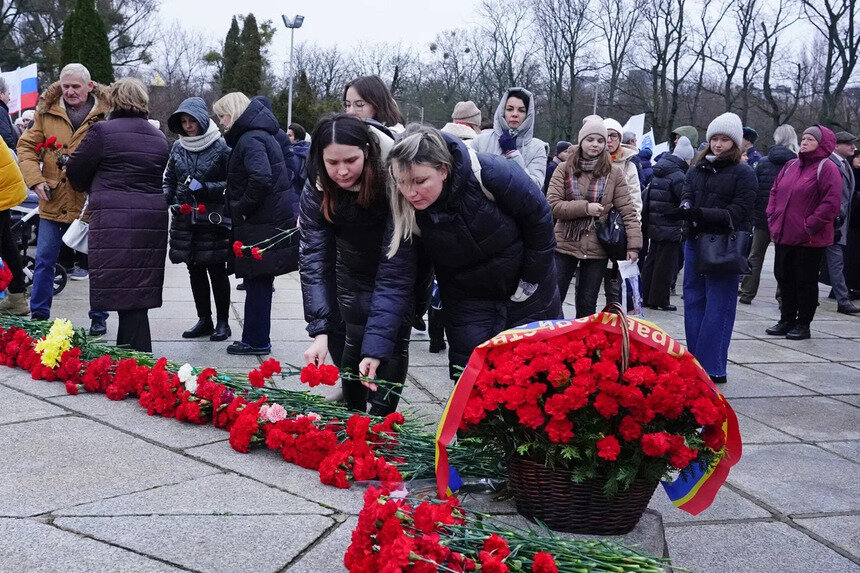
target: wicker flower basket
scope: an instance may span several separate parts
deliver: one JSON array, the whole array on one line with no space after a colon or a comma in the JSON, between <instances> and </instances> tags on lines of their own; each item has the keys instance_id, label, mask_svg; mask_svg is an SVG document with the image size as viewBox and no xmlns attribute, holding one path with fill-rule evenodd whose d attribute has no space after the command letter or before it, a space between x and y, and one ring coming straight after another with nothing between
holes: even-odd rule
<instances>
[{"instance_id":1,"label":"wicker flower basket","mask_svg":"<svg viewBox=\"0 0 860 573\"><path fill-rule=\"evenodd\" d=\"M636 480L626 491L620 491L610 500L603 494L601 482L595 481L576 483L571 481L570 472L547 468L541 464L520 456L513 456L508 466L510 486L513 492L518 513L528 518L543 521L550 529L566 532L599 535L622 535L630 532L638 523L656 488L658 481Z\"/></svg>"}]
</instances>

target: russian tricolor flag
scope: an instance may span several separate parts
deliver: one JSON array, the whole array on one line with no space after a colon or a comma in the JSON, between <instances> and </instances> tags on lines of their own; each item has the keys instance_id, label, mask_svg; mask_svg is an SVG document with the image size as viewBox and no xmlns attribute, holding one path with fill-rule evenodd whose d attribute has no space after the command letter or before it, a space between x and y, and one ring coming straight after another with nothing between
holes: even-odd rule
<instances>
[{"instance_id":1,"label":"russian tricolor flag","mask_svg":"<svg viewBox=\"0 0 860 573\"><path fill-rule=\"evenodd\" d=\"M19 68L15 71L5 72L2 74L10 90L10 100L8 105L10 114L18 113L26 109L36 108L38 97L37 64L32 64L23 68Z\"/></svg>"}]
</instances>

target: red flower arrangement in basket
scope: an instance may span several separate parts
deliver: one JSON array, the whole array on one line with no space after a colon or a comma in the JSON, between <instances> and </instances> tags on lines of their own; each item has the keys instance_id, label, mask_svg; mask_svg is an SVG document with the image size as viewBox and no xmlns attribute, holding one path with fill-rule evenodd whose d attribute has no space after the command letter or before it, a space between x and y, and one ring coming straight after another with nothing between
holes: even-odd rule
<instances>
[{"instance_id":1,"label":"red flower arrangement in basket","mask_svg":"<svg viewBox=\"0 0 860 573\"><path fill-rule=\"evenodd\" d=\"M607 496L627 488L637 479L658 480L675 470L683 470L694 464L716 464L724 454L727 406L702 373L701 367L675 343L675 353L632 339L627 357L621 336L591 321L565 333L539 339L527 337L488 349L483 367L475 378L459 427L474 435L504 443L507 456L520 455L547 467L570 471L573 482L598 480Z\"/></svg>"}]
</instances>

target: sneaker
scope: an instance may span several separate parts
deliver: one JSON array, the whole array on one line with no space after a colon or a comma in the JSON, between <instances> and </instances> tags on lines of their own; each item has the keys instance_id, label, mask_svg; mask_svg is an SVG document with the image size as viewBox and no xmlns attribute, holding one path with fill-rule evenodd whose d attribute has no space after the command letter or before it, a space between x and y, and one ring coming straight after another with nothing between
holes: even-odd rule
<instances>
[{"instance_id":1,"label":"sneaker","mask_svg":"<svg viewBox=\"0 0 860 573\"><path fill-rule=\"evenodd\" d=\"M227 353L233 355L268 355L271 351L271 346L263 348L256 348L240 341L236 341L227 347Z\"/></svg>"},{"instance_id":2,"label":"sneaker","mask_svg":"<svg viewBox=\"0 0 860 573\"><path fill-rule=\"evenodd\" d=\"M77 265L75 265L72 270L72 271L68 273L68 278L71 280L77 281L88 280L89 276L88 270L82 268Z\"/></svg>"},{"instance_id":3,"label":"sneaker","mask_svg":"<svg viewBox=\"0 0 860 573\"><path fill-rule=\"evenodd\" d=\"M851 315L860 313L860 308L853 304L854 303L849 302L849 303L842 305L838 305L837 312L839 313Z\"/></svg>"}]
</instances>

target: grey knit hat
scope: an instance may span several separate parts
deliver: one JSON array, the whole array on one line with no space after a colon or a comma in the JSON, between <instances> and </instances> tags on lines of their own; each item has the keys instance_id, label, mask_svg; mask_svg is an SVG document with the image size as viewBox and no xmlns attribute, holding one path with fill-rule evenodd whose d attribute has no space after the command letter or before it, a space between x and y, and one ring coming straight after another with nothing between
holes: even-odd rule
<instances>
[{"instance_id":1,"label":"grey knit hat","mask_svg":"<svg viewBox=\"0 0 860 573\"><path fill-rule=\"evenodd\" d=\"M472 126L479 127L481 122L481 113L479 109L472 100L458 102L455 106L452 115L452 121L457 122L464 123Z\"/></svg>"},{"instance_id":2,"label":"grey knit hat","mask_svg":"<svg viewBox=\"0 0 860 573\"><path fill-rule=\"evenodd\" d=\"M822 139L822 134L821 130L818 125L814 125L804 130L803 135L810 135L815 138L818 143L821 143Z\"/></svg>"},{"instance_id":3,"label":"grey knit hat","mask_svg":"<svg viewBox=\"0 0 860 573\"><path fill-rule=\"evenodd\" d=\"M694 150L689 139L685 136L681 136L677 141L675 148L672 154L686 161L691 161L694 156Z\"/></svg>"},{"instance_id":4,"label":"grey knit hat","mask_svg":"<svg viewBox=\"0 0 860 573\"><path fill-rule=\"evenodd\" d=\"M730 138L738 148L742 147L743 141L743 125L738 115L730 112L726 112L715 118L709 125L707 130L706 139L708 141L715 135L724 135Z\"/></svg>"}]
</instances>

